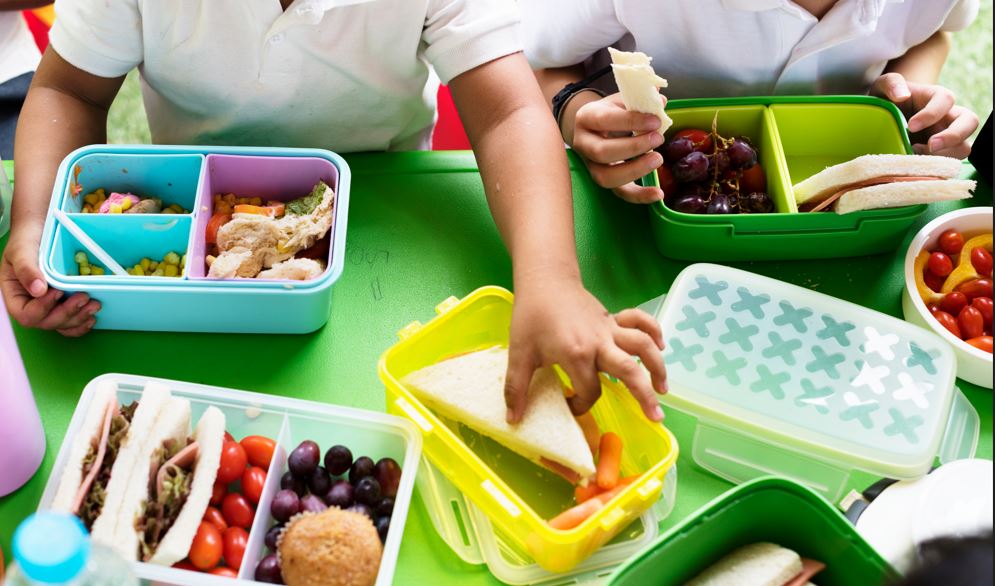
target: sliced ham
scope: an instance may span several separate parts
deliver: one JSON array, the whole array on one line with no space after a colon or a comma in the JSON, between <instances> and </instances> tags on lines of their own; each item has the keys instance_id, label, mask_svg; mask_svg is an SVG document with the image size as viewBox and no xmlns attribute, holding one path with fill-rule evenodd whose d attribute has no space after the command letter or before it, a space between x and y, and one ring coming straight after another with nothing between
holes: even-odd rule
<instances>
[{"instance_id":1,"label":"sliced ham","mask_svg":"<svg viewBox=\"0 0 995 586\"><path fill-rule=\"evenodd\" d=\"M83 480L79 488L73 501L71 510L72 514L77 515L93 483L100 471L106 452L111 425L114 415L117 410L117 403L115 399L111 398L105 407L104 418L100 436L97 446L97 452L95 457L86 476Z\"/></svg>"},{"instance_id":2,"label":"sliced ham","mask_svg":"<svg viewBox=\"0 0 995 586\"><path fill-rule=\"evenodd\" d=\"M806 558L802 558L802 562L803 568L801 573L796 576L784 586L804 586L810 582L810 579L827 567L824 563L814 560Z\"/></svg>"},{"instance_id":3,"label":"sliced ham","mask_svg":"<svg viewBox=\"0 0 995 586\"><path fill-rule=\"evenodd\" d=\"M573 485L576 485L580 482L581 478L579 474L563 465L544 457L540 457L540 464L563 478Z\"/></svg>"},{"instance_id":4,"label":"sliced ham","mask_svg":"<svg viewBox=\"0 0 995 586\"><path fill-rule=\"evenodd\" d=\"M904 182L911 182L933 180L942 180L942 177L928 176L884 176L858 182L841 187L836 191L831 193L825 198L816 197L804 203L799 207L799 211L806 212L818 212L828 208L845 194L855 190L871 186Z\"/></svg>"},{"instance_id":5,"label":"sliced ham","mask_svg":"<svg viewBox=\"0 0 995 586\"><path fill-rule=\"evenodd\" d=\"M195 462L198 454L198 444L195 440L181 450L175 455L164 463L159 469L156 476L156 493L157 497L162 492L168 469L175 466L185 470L191 468Z\"/></svg>"}]
</instances>

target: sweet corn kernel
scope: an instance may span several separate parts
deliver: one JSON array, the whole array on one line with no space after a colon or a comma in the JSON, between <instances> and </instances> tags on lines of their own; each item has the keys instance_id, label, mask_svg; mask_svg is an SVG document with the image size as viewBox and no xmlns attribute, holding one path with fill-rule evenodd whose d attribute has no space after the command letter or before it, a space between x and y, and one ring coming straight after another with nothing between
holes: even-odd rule
<instances>
[{"instance_id":1,"label":"sweet corn kernel","mask_svg":"<svg viewBox=\"0 0 995 586\"><path fill-rule=\"evenodd\" d=\"M164 276L165 272L163 268L159 267L149 276Z\"/></svg>"},{"instance_id":2,"label":"sweet corn kernel","mask_svg":"<svg viewBox=\"0 0 995 586\"><path fill-rule=\"evenodd\" d=\"M144 271L148 271L152 261L148 258L146 257L141 259L140 264L142 268Z\"/></svg>"},{"instance_id":3,"label":"sweet corn kernel","mask_svg":"<svg viewBox=\"0 0 995 586\"><path fill-rule=\"evenodd\" d=\"M81 265L79 268L79 274L82 276L90 275L91 273L91 267L90 267L86 265Z\"/></svg>"},{"instance_id":4,"label":"sweet corn kernel","mask_svg":"<svg viewBox=\"0 0 995 586\"><path fill-rule=\"evenodd\" d=\"M89 264L88 258L85 252L81 251L77 251L74 256L74 261L79 264L83 264L84 265Z\"/></svg>"},{"instance_id":5,"label":"sweet corn kernel","mask_svg":"<svg viewBox=\"0 0 995 586\"><path fill-rule=\"evenodd\" d=\"M105 271L103 268L95 266L91 266L93 267L90 267L91 275L100 276L105 275Z\"/></svg>"},{"instance_id":6,"label":"sweet corn kernel","mask_svg":"<svg viewBox=\"0 0 995 586\"><path fill-rule=\"evenodd\" d=\"M140 267L136 266L131 268L127 270L128 273L134 276L145 276L143 272L141 271Z\"/></svg>"},{"instance_id":7,"label":"sweet corn kernel","mask_svg":"<svg viewBox=\"0 0 995 586\"><path fill-rule=\"evenodd\" d=\"M98 195L95 193L90 193L84 196L84 202L88 204L92 205L96 203L98 199Z\"/></svg>"},{"instance_id":8,"label":"sweet corn kernel","mask_svg":"<svg viewBox=\"0 0 995 586\"><path fill-rule=\"evenodd\" d=\"M157 261L151 261L150 263L149 270L154 271L157 269L160 263Z\"/></svg>"},{"instance_id":9,"label":"sweet corn kernel","mask_svg":"<svg viewBox=\"0 0 995 586\"><path fill-rule=\"evenodd\" d=\"M249 200L250 205L258 206L262 206L262 199L259 197L254 197Z\"/></svg>"},{"instance_id":10,"label":"sweet corn kernel","mask_svg":"<svg viewBox=\"0 0 995 586\"><path fill-rule=\"evenodd\" d=\"M122 211L126 211L132 207L132 202L130 198L125 198L121 203L121 207Z\"/></svg>"},{"instance_id":11,"label":"sweet corn kernel","mask_svg":"<svg viewBox=\"0 0 995 586\"><path fill-rule=\"evenodd\" d=\"M167 209L171 209L172 210L176 213L181 215L184 211L182 207L177 204L170 204Z\"/></svg>"},{"instance_id":12,"label":"sweet corn kernel","mask_svg":"<svg viewBox=\"0 0 995 586\"><path fill-rule=\"evenodd\" d=\"M177 266L180 261L179 255L177 253L170 251L164 256L163 262L168 265L172 265Z\"/></svg>"},{"instance_id":13,"label":"sweet corn kernel","mask_svg":"<svg viewBox=\"0 0 995 586\"><path fill-rule=\"evenodd\" d=\"M185 268L187 260L187 255L185 254L181 257L180 262L180 266Z\"/></svg>"},{"instance_id":14,"label":"sweet corn kernel","mask_svg":"<svg viewBox=\"0 0 995 586\"><path fill-rule=\"evenodd\" d=\"M179 272L179 268L175 265L169 264L165 266L164 274L168 277L173 277L178 276Z\"/></svg>"},{"instance_id":15,"label":"sweet corn kernel","mask_svg":"<svg viewBox=\"0 0 995 586\"><path fill-rule=\"evenodd\" d=\"M118 214L122 213L122 206L119 204L111 204L109 207L109 212L113 214Z\"/></svg>"},{"instance_id":16,"label":"sweet corn kernel","mask_svg":"<svg viewBox=\"0 0 995 586\"><path fill-rule=\"evenodd\" d=\"M144 270L141 264L135 264L132 268L133 272L140 273L144 275Z\"/></svg>"}]
</instances>

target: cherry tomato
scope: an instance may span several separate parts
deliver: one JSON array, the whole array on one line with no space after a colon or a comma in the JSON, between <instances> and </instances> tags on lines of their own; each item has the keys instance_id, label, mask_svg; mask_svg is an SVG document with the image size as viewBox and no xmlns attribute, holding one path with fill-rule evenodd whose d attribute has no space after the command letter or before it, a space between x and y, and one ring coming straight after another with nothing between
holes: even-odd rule
<instances>
[{"instance_id":1,"label":"cherry tomato","mask_svg":"<svg viewBox=\"0 0 995 586\"><path fill-rule=\"evenodd\" d=\"M954 291L944 296L944 298L940 301L939 306L940 309L952 315L958 315L962 309L968 305L968 299L962 292Z\"/></svg>"},{"instance_id":2,"label":"cherry tomato","mask_svg":"<svg viewBox=\"0 0 995 586\"><path fill-rule=\"evenodd\" d=\"M664 194L669 200L677 195L677 191L678 187L677 182L673 175L673 173L668 165L664 164L657 169L659 185Z\"/></svg>"},{"instance_id":3,"label":"cherry tomato","mask_svg":"<svg viewBox=\"0 0 995 586\"><path fill-rule=\"evenodd\" d=\"M927 262L927 269L933 274L940 277L947 277L953 270L953 262L950 257L942 252L932 252Z\"/></svg>"},{"instance_id":4,"label":"cherry tomato","mask_svg":"<svg viewBox=\"0 0 995 586\"><path fill-rule=\"evenodd\" d=\"M230 493L224 499L221 510L225 520L229 526L240 527L247 530L251 527L255 512L254 508L243 495L236 493Z\"/></svg>"},{"instance_id":5,"label":"cherry tomato","mask_svg":"<svg viewBox=\"0 0 995 586\"><path fill-rule=\"evenodd\" d=\"M941 310L933 314L935 319L945 328L958 338L963 340L957 320L951 315Z\"/></svg>"},{"instance_id":6,"label":"cherry tomato","mask_svg":"<svg viewBox=\"0 0 995 586\"><path fill-rule=\"evenodd\" d=\"M938 241L939 246L942 251L948 255L952 256L960 253L964 245L964 237L958 232L956 230L950 229L941 234Z\"/></svg>"},{"instance_id":7,"label":"cherry tomato","mask_svg":"<svg viewBox=\"0 0 995 586\"><path fill-rule=\"evenodd\" d=\"M968 281L956 287L956 291L964 293L971 300L978 297L992 298L993 292L993 282L991 278L982 278Z\"/></svg>"},{"instance_id":8,"label":"cherry tomato","mask_svg":"<svg viewBox=\"0 0 995 586\"><path fill-rule=\"evenodd\" d=\"M223 533L223 554L226 565L235 570L239 570L241 566L249 536L248 532L244 529L239 527L231 527Z\"/></svg>"},{"instance_id":9,"label":"cherry tomato","mask_svg":"<svg viewBox=\"0 0 995 586\"><path fill-rule=\"evenodd\" d=\"M927 303L927 308L931 315L935 314L936 312L940 310L940 308L937 304L933 303L929 303L928 305Z\"/></svg>"},{"instance_id":10,"label":"cherry tomato","mask_svg":"<svg viewBox=\"0 0 995 586\"><path fill-rule=\"evenodd\" d=\"M694 146L694 150L707 154L711 154L713 149L713 143L711 133L707 131L698 129L686 129L675 133L674 138L688 137Z\"/></svg>"},{"instance_id":11,"label":"cherry tomato","mask_svg":"<svg viewBox=\"0 0 995 586\"><path fill-rule=\"evenodd\" d=\"M985 329L991 329L993 316L993 301L991 298L983 297L977 297L971 301L971 305L977 309L982 315L984 322Z\"/></svg>"},{"instance_id":12,"label":"cherry tomato","mask_svg":"<svg viewBox=\"0 0 995 586\"><path fill-rule=\"evenodd\" d=\"M171 567L178 569L192 571L199 571L187 558L176 563Z\"/></svg>"},{"instance_id":13,"label":"cherry tomato","mask_svg":"<svg viewBox=\"0 0 995 586\"><path fill-rule=\"evenodd\" d=\"M215 244L217 241L217 233L220 228L231 220L232 214L216 213L211 216L206 226L205 235L205 244Z\"/></svg>"},{"instance_id":14,"label":"cherry tomato","mask_svg":"<svg viewBox=\"0 0 995 586\"><path fill-rule=\"evenodd\" d=\"M223 553L222 535L213 524L206 522L201 522L190 548L189 559L193 566L200 570L205 571L216 567L221 560Z\"/></svg>"},{"instance_id":15,"label":"cherry tomato","mask_svg":"<svg viewBox=\"0 0 995 586\"><path fill-rule=\"evenodd\" d=\"M268 470L276 448L276 441L262 436L248 436L242 439L240 443L246 453L249 465L262 468L264 471Z\"/></svg>"},{"instance_id":16,"label":"cherry tomato","mask_svg":"<svg viewBox=\"0 0 995 586\"><path fill-rule=\"evenodd\" d=\"M252 466L245 470L241 480L241 489L244 496L253 504L258 505L265 485L267 473L263 468Z\"/></svg>"},{"instance_id":17,"label":"cherry tomato","mask_svg":"<svg viewBox=\"0 0 995 586\"><path fill-rule=\"evenodd\" d=\"M227 431L225 431L224 435L225 441L235 441L234 437Z\"/></svg>"},{"instance_id":18,"label":"cherry tomato","mask_svg":"<svg viewBox=\"0 0 995 586\"><path fill-rule=\"evenodd\" d=\"M974 248L971 252L971 262L977 272L983 276L991 276L993 267L993 255L986 249L980 246Z\"/></svg>"},{"instance_id":19,"label":"cherry tomato","mask_svg":"<svg viewBox=\"0 0 995 586\"><path fill-rule=\"evenodd\" d=\"M940 292L945 281L945 278L935 275L927 268L924 272L923 279L926 285L935 292Z\"/></svg>"},{"instance_id":20,"label":"cherry tomato","mask_svg":"<svg viewBox=\"0 0 995 586\"><path fill-rule=\"evenodd\" d=\"M239 577L237 571L231 568L223 566L219 566L207 572L212 575L226 577L235 578Z\"/></svg>"},{"instance_id":21,"label":"cherry tomato","mask_svg":"<svg viewBox=\"0 0 995 586\"><path fill-rule=\"evenodd\" d=\"M977 337L966 340L967 343L979 349L989 353L993 353L993 337L990 335Z\"/></svg>"},{"instance_id":22,"label":"cherry tomato","mask_svg":"<svg viewBox=\"0 0 995 586\"><path fill-rule=\"evenodd\" d=\"M210 505L217 507L220 506L227 492L227 488L226 483L216 482L212 489L212 495L210 501Z\"/></svg>"},{"instance_id":23,"label":"cherry tomato","mask_svg":"<svg viewBox=\"0 0 995 586\"><path fill-rule=\"evenodd\" d=\"M983 319L981 312L972 306L967 306L962 309L958 316L958 324L964 339L969 339L981 336L984 330Z\"/></svg>"},{"instance_id":24,"label":"cherry tomato","mask_svg":"<svg viewBox=\"0 0 995 586\"><path fill-rule=\"evenodd\" d=\"M766 179L763 168L758 163L743 171L740 181L740 188L741 193L747 194L755 192L766 192Z\"/></svg>"},{"instance_id":25,"label":"cherry tomato","mask_svg":"<svg viewBox=\"0 0 995 586\"><path fill-rule=\"evenodd\" d=\"M217 482L228 484L240 479L247 466L247 456L245 451L239 443L232 441L226 441L223 446L220 465L217 475Z\"/></svg>"},{"instance_id":26,"label":"cherry tomato","mask_svg":"<svg viewBox=\"0 0 995 586\"><path fill-rule=\"evenodd\" d=\"M203 520L214 525L222 533L229 527L223 516L220 510L213 506L209 506L206 511Z\"/></svg>"}]
</instances>

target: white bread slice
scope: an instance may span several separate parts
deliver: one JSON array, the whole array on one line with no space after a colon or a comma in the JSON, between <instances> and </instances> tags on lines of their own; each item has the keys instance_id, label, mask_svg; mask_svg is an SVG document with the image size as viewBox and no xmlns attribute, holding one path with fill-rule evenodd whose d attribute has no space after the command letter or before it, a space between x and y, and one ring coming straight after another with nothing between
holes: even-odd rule
<instances>
[{"instance_id":1,"label":"white bread slice","mask_svg":"<svg viewBox=\"0 0 995 586\"><path fill-rule=\"evenodd\" d=\"M627 110L656 115L661 121L660 133L664 134L672 125L672 121L665 112L659 89L667 87L667 81L656 74L651 65L651 58L643 53L639 52L626 52L609 48L614 76L624 104Z\"/></svg>"},{"instance_id":2,"label":"white bread slice","mask_svg":"<svg viewBox=\"0 0 995 586\"><path fill-rule=\"evenodd\" d=\"M495 347L445 360L407 375L402 381L419 399L443 416L460 422L498 442L526 458L538 463L543 457L575 471L583 480L594 474L595 468L591 453L582 431L570 411L557 376L552 369L546 368L536 371L530 386L527 406L522 421L514 426L507 423L504 389L508 357L508 349Z\"/></svg>"},{"instance_id":3,"label":"white bread slice","mask_svg":"<svg viewBox=\"0 0 995 586\"><path fill-rule=\"evenodd\" d=\"M194 537L205 512L208 507L220 462L226 424L225 415L215 407L211 406L202 414L195 431L194 438L198 445L198 453L194 470L194 476L188 497L173 525L162 539L149 563L166 566L170 566L187 557Z\"/></svg>"},{"instance_id":4,"label":"white bread slice","mask_svg":"<svg viewBox=\"0 0 995 586\"><path fill-rule=\"evenodd\" d=\"M727 555L686 584L686 586L784 586L803 571L803 564L799 555L793 551L771 543L761 542L742 547Z\"/></svg>"},{"instance_id":5,"label":"white bread slice","mask_svg":"<svg viewBox=\"0 0 995 586\"><path fill-rule=\"evenodd\" d=\"M863 155L846 162L829 167L794 185L793 190L797 203L801 204L810 200L817 201L830 195L849 185L887 176L922 177L938 177L944 179L956 177L961 173L961 161L949 157L926 155L907 155L884 154L880 155Z\"/></svg>"},{"instance_id":6,"label":"white bread slice","mask_svg":"<svg viewBox=\"0 0 995 586\"><path fill-rule=\"evenodd\" d=\"M63 470L51 507L52 511L70 513L76 496L83 481L82 466L85 459L92 445L99 441L107 409L117 409L116 384L109 381L102 381L94 391L87 413L70 449L68 460Z\"/></svg>"},{"instance_id":7,"label":"white bread slice","mask_svg":"<svg viewBox=\"0 0 995 586\"><path fill-rule=\"evenodd\" d=\"M834 205L834 209L839 215L868 209L882 209L942 201L969 199L976 185L975 180L945 179L895 183L870 186L850 191L841 196Z\"/></svg>"}]
</instances>

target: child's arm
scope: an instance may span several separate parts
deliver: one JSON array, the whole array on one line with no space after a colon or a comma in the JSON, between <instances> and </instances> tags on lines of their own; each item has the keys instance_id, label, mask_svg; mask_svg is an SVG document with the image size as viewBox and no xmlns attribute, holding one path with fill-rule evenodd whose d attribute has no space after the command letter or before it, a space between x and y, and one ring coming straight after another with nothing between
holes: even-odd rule
<instances>
[{"instance_id":1,"label":"child's arm","mask_svg":"<svg viewBox=\"0 0 995 586\"><path fill-rule=\"evenodd\" d=\"M569 171L563 147L548 108L523 55L515 54L492 61L456 77L449 85L473 145L490 207L512 257L516 295L512 326L506 392L509 421L518 421L524 410L527 390L535 368L558 363L570 377L576 392L570 404L576 414L586 412L600 396L599 370L622 379L642 405L647 416L655 420L663 418L654 391L664 393L666 375L661 354L663 343L659 327L650 316L630 309L613 317L583 286L576 257ZM637 354L652 374L652 383L634 359Z\"/></svg>"},{"instance_id":2,"label":"child's arm","mask_svg":"<svg viewBox=\"0 0 995 586\"><path fill-rule=\"evenodd\" d=\"M909 131L915 135L913 139L925 140L913 145L917 153L949 156L963 159L971 152L968 140L980 123L976 114L964 107L956 104L954 95L949 89L935 84L950 50L951 36L949 32L939 31L921 44L911 49L904 55L890 62L885 73L872 85L871 93L885 98L900 106L908 118Z\"/></svg>"},{"instance_id":3,"label":"child's arm","mask_svg":"<svg viewBox=\"0 0 995 586\"><path fill-rule=\"evenodd\" d=\"M51 0L0 0L0 11L28 10L45 6L52 3Z\"/></svg>"},{"instance_id":4,"label":"child's arm","mask_svg":"<svg viewBox=\"0 0 995 586\"><path fill-rule=\"evenodd\" d=\"M15 144L15 194L10 237L0 266L0 287L9 312L23 326L56 330L66 336L78 336L90 331L100 304L83 293L76 293L60 304L61 292L48 287L38 265L39 244L57 170L64 156L82 145L106 142L106 114L124 78L102 78L87 73L69 64L50 48L43 56L20 115Z\"/></svg>"}]
</instances>

